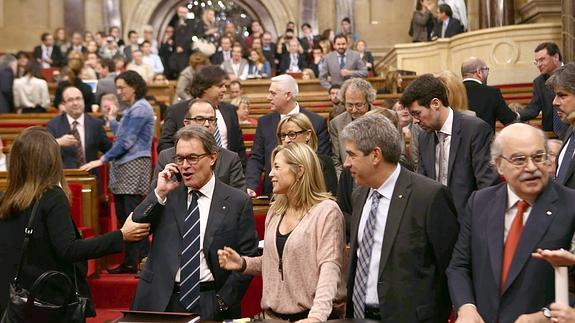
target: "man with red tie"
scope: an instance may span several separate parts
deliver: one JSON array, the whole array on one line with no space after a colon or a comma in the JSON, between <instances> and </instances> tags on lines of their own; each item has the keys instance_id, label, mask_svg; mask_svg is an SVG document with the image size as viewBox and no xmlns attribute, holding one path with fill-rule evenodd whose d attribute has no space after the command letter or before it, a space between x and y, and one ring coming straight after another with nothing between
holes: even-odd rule
<instances>
[{"instance_id":1,"label":"man with red tie","mask_svg":"<svg viewBox=\"0 0 575 323\"><path fill-rule=\"evenodd\" d=\"M477 191L470 196L466 209L460 217L461 224L459 235L447 273L450 294L459 322L545 322L549 313L546 308L554 299L554 278L552 266L547 262L531 257L533 251L539 249L569 249L575 228L575 191L549 180L547 154L544 135L542 131L525 124L514 124L505 128L496 136L491 149L492 159L499 173L507 182Z\"/></svg>"}]
</instances>

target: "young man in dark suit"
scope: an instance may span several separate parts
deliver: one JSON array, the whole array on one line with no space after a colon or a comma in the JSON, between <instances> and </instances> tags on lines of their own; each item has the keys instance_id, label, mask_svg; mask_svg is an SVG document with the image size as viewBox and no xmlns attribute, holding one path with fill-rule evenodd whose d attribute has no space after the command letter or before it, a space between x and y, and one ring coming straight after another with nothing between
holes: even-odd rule
<instances>
[{"instance_id":1,"label":"young man in dark suit","mask_svg":"<svg viewBox=\"0 0 575 323\"><path fill-rule=\"evenodd\" d=\"M460 21L453 17L453 12L450 6L446 4L440 4L438 7L438 11L437 20L436 20L432 37L432 41L438 38L449 38L454 36L460 33L464 32L464 28Z\"/></svg>"},{"instance_id":2,"label":"young man in dark suit","mask_svg":"<svg viewBox=\"0 0 575 323\"><path fill-rule=\"evenodd\" d=\"M506 183L476 191L470 197L464 212L460 216L460 232L447 273L449 288L455 311L462 322L548 322L550 318L542 308L552 302L555 296L553 267L549 263L532 257L532 252L541 249L570 249L575 227L575 191L564 187L549 179L545 136L542 131L528 125L518 123L507 127L497 134L492 147L492 158L500 175L506 177Z\"/></svg>"},{"instance_id":3,"label":"young man in dark suit","mask_svg":"<svg viewBox=\"0 0 575 323\"><path fill-rule=\"evenodd\" d=\"M246 190L245 179L244 173L241 161L237 153L218 147L217 151L218 155L214 168L214 174L219 180L226 184L244 191ZM215 130L217 120L214 109L210 103L201 99L195 99L191 101L189 109L184 119L184 126L201 126L205 127L213 134ZM155 187L157 183L157 174L168 164L173 162L175 157L175 147L171 147L160 152L157 165L153 177L151 186Z\"/></svg>"},{"instance_id":4,"label":"young man in dark suit","mask_svg":"<svg viewBox=\"0 0 575 323\"><path fill-rule=\"evenodd\" d=\"M493 132L492 128L481 119L454 111L449 106L446 90L441 81L430 74L425 74L413 81L404 92L400 100L401 104L409 109L415 123L425 130L419 137L419 152L418 173L431 178L449 187L458 212L462 212L469 196L473 191L499 183L499 177L490 163L490 153L489 146L492 140Z\"/></svg>"},{"instance_id":5,"label":"young man in dark suit","mask_svg":"<svg viewBox=\"0 0 575 323\"><path fill-rule=\"evenodd\" d=\"M134 211L133 218L134 222L151 223L154 239L148 260L142 271L132 306L134 310L169 312L188 312L199 313L202 320L218 321L241 317L240 302L251 281L252 276L221 270L218 261L217 250L229 245L244 256L256 256L258 242L251 201L245 193L221 182L214 176L213 169L217 159L217 146L213 135L204 127L191 126L179 130L175 137L176 145L175 163L170 163L159 173L156 188Z\"/></svg>"},{"instance_id":6,"label":"young man in dark suit","mask_svg":"<svg viewBox=\"0 0 575 323\"><path fill-rule=\"evenodd\" d=\"M461 68L461 72L463 79L463 83L466 89L470 110L475 111L476 115L487 123L495 130L495 123L498 119L503 125L507 125L518 120L518 114L512 111L507 105L499 89L494 87L486 86L489 73L489 68L481 59L474 57L470 57L463 62Z\"/></svg>"},{"instance_id":7,"label":"young man in dark suit","mask_svg":"<svg viewBox=\"0 0 575 323\"><path fill-rule=\"evenodd\" d=\"M234 106L228 103L222 102L226 91L226 86L227 74L219 66L205 66L196 73L192 84L190 90L192 97L207 100L216 109L217 123L217 133L214 135L218 141L218 132L220 137L219 146L237 153L242 161L243 166L246 162L246 155L244 142L242 133ZM174 146L173 137L177 130L182 127L185 114L188 112L189 106L191 100L187 100L175 104L167 109L167 113L164 123L159 141L158 152Z\"/></svg>"},{"instance_id":8,"label":"young man in dark suit","mask_svg":"<svg viewBox=\"0 0 575 323\"><path fill-rule=\"evenodd\" d=\"M401 154L401 137L399 132L387 118L376 113L354 120L342 130L341 139L345 144L347 155L344 166L349 169L358 186L352 197L353 214L351 229L351 245L347 288L347 318L378 320L382 322L427 322L442 323L447 322L451 308L445 273L458 232L457 216L449 191L441 184L409 171L398 165Z\"/></svg>"},{"instance_id":9,"label":"young man in dark suit","mask_svg":"<svg viewBox=\"0 0 575 323\"><path fill-rule=\"evenodd\" d=\"M35 47L33 51L33 56L36 61L41 64L42 68L59 67L64 66L65 60L59 46L54 46L54 40L53 36L49 33L42 33L41 38L42 44Z\"/></svg>"},{"instance_id":10,"label":"young man in dark suit","mask_svg":"<svg viewBox=\"0 0 575 323\"><path fill-rule=\"evenodd\" d=\"M278 145L277 140L277 127L282 116L303 112L311 121L318 140L318 149L316 153L331 156L331 145L327 125L325 118L302 107L296 101L299 90L296 80L290 75L284 74L271 79L268 97L267 98L271 105L272 112L264 116L259 118L252 149L246 168L246 175L247 191L250 196L255 197L260 180L260 176L264 171L264 177L262 195L270 195L272 192L272 185L269 176L271 169L271 154L274 148Z\"/></svg>"}]
</instances>

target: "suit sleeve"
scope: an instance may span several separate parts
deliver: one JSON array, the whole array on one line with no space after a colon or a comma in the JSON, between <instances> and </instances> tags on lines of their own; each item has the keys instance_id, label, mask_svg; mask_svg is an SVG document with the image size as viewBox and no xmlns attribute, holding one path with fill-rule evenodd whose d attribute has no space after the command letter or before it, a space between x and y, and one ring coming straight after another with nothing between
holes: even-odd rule
<instances>
[{"instance_id":1,"label":"suit sleeve","mask_svg":"<svg viewBox=\"0 0 575 323\"><path fill-rule=\"evenodd\" d=\"M167 151L167 150L160 152L159 156L158 154L157 164L154 170L151 182L150 187L152 191L156 188L157 185L158 175L170 161L168 160Z\"/></svg>"},{"instance_id":2,"label":"suit sleeve","mask_svg":"<svg viewBox=\"0 0 575 323\"><path fill-rule=\"evenodd\" d=\"M492 129L490 127L487 123L481 122L478 127L472 140L471 146L472 152L472 164L475 180L479 189L485 188L497 184L499 181L499 176L491 163L490 146L493 139Z\"/></svg>"},{"instance_id":3,"label":"suit sleeve","mask_svg":"<svg viewBox=\"0 0 575 323\"><path fill-rule=\"evenodd\" d=\"M428 174L430 174L426 168L426 166L423 161L423 157L424 157L421 153L421 143L427 144L427 140L421 140L424 139L425 134L423 131L419 133L418 138L418 148L417 161L418 159L417 166L417 172L422 175L427 177L431 176Z\"/></svg>"},{"instance_id":4,"label":"suit sleeve","mask_svg":"<svg viewBox=\"0 0 575 323\"><path fill-rule=\"evenodd\" d=\"M44 219L50 241L56 254L61 258L71 262L76 262L99 257L121 251L123 246L122 232L118 230L88 239L78 239L77 230L73 222L68 201L63 191L59 187L46 192L40 203L40 209L43 214L37 214Z\"/></svg>"},{"instance_id":5,"label":"suit sleeve","mask_svg":"<svg viewBox=\"0 0 575 323\"><path fill-rule=\"evenodd\" d=\"M447 187L443 186L434 196L431 208L428 210L429 214L427 218L427 232L435 257L436 264L440 273L444 273L450 261L453 249L457 239L458 231L457 214L450 194Z\"/></svg>"},{"instance_id":6,"label":"suit sleeve","mask_svg":"<svg viewBox=\"0 0 575 323\"><path fill-rule=\"evenodd\" d=\"M253 210L251 200L246 196L239 212L238 227L238 237L236 245L232 246L240 255L252 257L257 256L258 240L255 224L255 218L253 214ZM221 296L225 303L229 305L240 304L243 297L251 281L252 276L243 274L236 272L231 272L226 281L218 293Z\"/></svg>"},{"instance_id":7,"label":"suit sleeve","mask_svg":"<svg viewBox=\"0 0 575 323\"><path fill-rule=\"evenodd\" d=\"M164 206L158 202L156 195L153 191L147 195L145 199L134 209L132 216L132 221L139 223L153 223L156 218L162 214ZM171 197L168 195L168 199ZM155 228L152 226L152 230Z\"/></svg>"},{"instance_id":8,"label":"suit sleeve","mask_svg":"<svg viewBox=\"0 0 575 323\"><path fill-rule=\"evenodd\" d=\"M246 182L247 188L251 189L255 191L257 190L261 173L264 167L265 159L265 141L263 133L263 122L258 122L252 148L249 159L247 163L246 170Z\"/></svg>"},{"instance_id":9,"label":"suit sleeve","mask_svg":"<svg viewBox=\"0 0 575 323\"><path fill-rule=\"evenodd\" d=\"M516 113L511 110L507 105L499 89L496 89L496 93L495 93L494 97L496 101L495 103L496 109L496 117L503 125L507 125L512 123L516 121L517 117Z\"/></svg>"},{"instance_id":10,"label":"suit sleeve","mask_svg":"<svg viewBox=\"0 0 575 323\"><path fill-rule=\"evenodd\" d=\"M230 171L229 169L230 176L230 180L229 185L239 189L243 191L241 192L246 192L246 182L243 167L240 158L236 153L233 158L230 164Z\"/></svg>"},{"instance_id":11,"label":"suit sleeve","mask_svg":"<svg viewBox=\"0 0 575 323\"><path fill-rule=\"evenodd\" d=\"M158 144L158 154L163 150L170 148L174 146L173 137L178 129L176 122L174 113L175 107L173 106L168 108L168 112L163 124Z\"/></svg>"},{"instance_id":12,"label":"suit sleeve","mask_svg":"<svg viewBox=\"0 0 575 323\"><path fill-rule=\"evenodd\" d=\"M329 73L327 61L327 56L323 58L322 58L319 64L319 79L321 84L324 88L329 89L331 85L328 79L329 75Z\"/></svg>"},{"instance_id":13,"label":"suit sleeve","mask_svg":"<svg viewBox=\"0 0 575 323\"><path fill-rule=\"evenodd\" d=\"M338 173L341 173L342 169L342 165L341 158L339 142L339 132L337 128L334 124L334 120L330 120L328 125L328 129L330 136L332 147L333 154L331 155L333 162L333 164L335 168Z\"/></svg>"},{"instance_id":14,"label":"suit sleeve","mask_svg":"<svg viewBox=\"0 0 575 323\"><path fill-rule=\"evenodd\" d=\"M221 111L226 111L226 112L231 123L228 127L228 147L231 141L232 142L235 141L235 147L229 147L233 151L237 153L242 163L243 168L246 164L246 151L245 144L243 140L243 135L236 112L234 106L228 105L226 109ZM229 139L233 137L233 141Z\"/></svg>"},{"instance_id":15,"label":"suit sleeve","mask_svg":"<svg viewBox=\"0 0 575 323\"><path fill-rule=\"evenodd\" d=\"M321 120L316 130L316 134L318 139L318 148L317 153L329 156L333 155L332 154L331 145L329 136L329 132L328 132L326 119L320 116Z\"/></svg>"},{"instance_id":16,"label":"suit sleeve","mask_svg":"<svg viewBox=\"0 0 575 323\"><path fill-rule=\"evenodd\" d=\"M475 304L475 298L472 280L471 246L472 216L473 202L475 199L475 191L469 199L463 215L461 217L460 229L457 241L453 250L452 257L446 272L447 273L448 285L452 302L456 312L461 305L469 303Z\"/></svg>"},{"instance_id":17,"label":"suit sleeve","mask_svg":"<svg viewBox=\"0 0 575 323\"><path fill-rule=\"evenodd\" d=\"M97 121L96 130L98 141L99 152L105 153L112 147L112 143L111 142L107 136L103 126L103 122L99 120L95 120Z\"/></svg>"},{"instance_id":18,"label":"suit sleeve","mask_svg":"<svg viewBox=\"0 0 575 323\"><path fill-rule=\"evenodd\" d=\"M366 64L363 60L359 58L359 55L358 58L356 62L356 69L351 71L351 77L357 77L364 78L368 76L368 72Z\"/></svg>"},{"instance_id":19,"label":"suit sleeve","mask_svg":"<svg viewBox=\"0 0 575 323\"><path fill-rule=\"evenodd\" d=\"M534 81L533 95L532 99L527 106L519 111L520 117L520 121L523 122L530 120L537 117L542 109L542 101L541 94L537 87L536 83Z\"/></svg>"}]
</instances>

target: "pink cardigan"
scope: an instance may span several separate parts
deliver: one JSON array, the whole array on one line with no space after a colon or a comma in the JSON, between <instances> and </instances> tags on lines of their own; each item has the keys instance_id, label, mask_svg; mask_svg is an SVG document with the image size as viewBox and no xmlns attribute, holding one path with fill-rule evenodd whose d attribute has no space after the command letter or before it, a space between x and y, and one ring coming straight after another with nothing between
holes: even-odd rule
<instances>
[{"instance_id":1,"label":"pink cardigan","mask_svg":"<svg viewBox=\"0 0 575 323\"><path fill-rule=\"evenodd\" d=\"M325 322L332 311L341 317L345 314L345 301L346 295L343 262L345 243L344 218L336 202L329 200L325 200L314 206L302 219L288 237L284 248L282 260L283 266L283 280L279 268L279 259L276 243L276 234L281 216L268 212L266 219L263 256L257 257L245 257L247 266L245 274L261 274L263 282L263 295L261 301L261 306L267 318L273 318L269 310L283 314L294 314L310 309L309 316Z\"/></svg>"}]
</instances>

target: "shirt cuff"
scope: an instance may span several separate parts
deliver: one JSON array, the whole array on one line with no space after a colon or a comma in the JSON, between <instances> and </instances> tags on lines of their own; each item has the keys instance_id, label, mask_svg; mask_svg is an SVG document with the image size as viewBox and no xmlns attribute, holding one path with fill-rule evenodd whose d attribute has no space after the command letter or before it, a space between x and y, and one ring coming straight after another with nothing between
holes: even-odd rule
<instances>
[{"instance_id":1,"label":"shirt cuff","mask_svg":"<svg viewBox=\"0 0 575 323\"><path fill-rule=\"evenodd\" d=\"M158 203L165 206L167 199L167 197L163 199L162 200L158 193L156 188L155 190L154 188L154 193L157 199Z\"/></svg>"}]
</instances>

